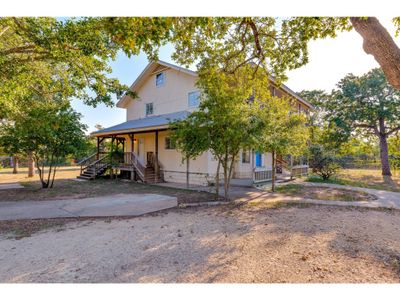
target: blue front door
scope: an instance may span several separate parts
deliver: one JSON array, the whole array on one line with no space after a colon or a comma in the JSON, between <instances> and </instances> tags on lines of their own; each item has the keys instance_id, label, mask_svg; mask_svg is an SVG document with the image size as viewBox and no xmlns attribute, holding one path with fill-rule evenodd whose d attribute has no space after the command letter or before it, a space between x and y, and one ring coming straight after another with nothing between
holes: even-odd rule
<instances>
[{"instance_id":1,"label":"blue front door","mask_svg":"<svg viewBox=\"0 0 400 300\"><path fill-rule=\"evenodd\" d=\"M261 153L257 151L255 154L256 167L261 167L262 165L262 158Z\"/></svg>"}]
</instances>

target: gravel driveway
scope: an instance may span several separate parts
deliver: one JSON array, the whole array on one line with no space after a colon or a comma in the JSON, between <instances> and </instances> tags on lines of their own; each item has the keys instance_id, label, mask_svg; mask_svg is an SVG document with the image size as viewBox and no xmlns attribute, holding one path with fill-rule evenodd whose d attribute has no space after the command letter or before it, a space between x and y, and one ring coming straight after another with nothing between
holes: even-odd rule
<instances>
[{"instance_id":1,"label":"gravel driveway","mask_svg":"<svg viewBox=\"0 0 400 300\"><path fill-rule=\"evenodd\" d=\"M107 222L99 220L69 223L61 230L50 229L19 240L9 239L5 236L0 236L0 282L7 282L400 282L400 212L324 206L286 207L271 209L248 205L235 208L229 206L219 207L178 209L149 216Z\"/></svg>"}]
</instances>

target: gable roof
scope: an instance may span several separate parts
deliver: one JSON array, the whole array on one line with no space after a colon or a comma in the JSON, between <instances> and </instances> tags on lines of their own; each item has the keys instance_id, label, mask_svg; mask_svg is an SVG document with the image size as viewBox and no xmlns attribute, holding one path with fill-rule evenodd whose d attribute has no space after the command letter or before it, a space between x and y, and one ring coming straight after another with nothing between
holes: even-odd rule
<instances>
[{"instance_id":1,"label":"gable roof","mask_svg":"<svg viewBox=\"0 0 400 300\"><path fill-rule=\"evenodd\" d=\"M141 119L137 119L124 122L114 126L97 131L90 134L93 136L101 136L105 135L118 134L132 132L138 132L143 131L157 127L164 126L168 126L171 121L179 120L183 120L187 118L190 112L186 111L177 112L155 116L147 117Z\"/></svg>"},{"instance_id":2,"label":"gable roof","mask_svg":"<svg viewBox=\"0 0 400 300\"><path fill-rule=\"evenodd\" d=\"M169 63L159 60L150 62L142 72L133 83L130 87L130 90L134 91L136 89L142 84L144 83L148 75L158 71L160 72L163 70L170 68L187 74L193 76L197 77L198 76L197 72ZM301 97L296 93L284 84L283 83L277 88L281 88L284 91L298 100L298 101L311 108L313 108L312 104ZM127 103L130 98L126 94L117 102L116 106L121 108L125 108ZM276 85L275 77L270 76L269 78L272 83Z\"/></svg>"},{"instance_id":3,"label":"gable roof","mask_svg":"<svg viewBox=\"0 0 400 300\"><path fill-rule=\"evenodd\" d=\"M143 84L146 80L148 75L149 75L155 72L160 72L163 70L171 68L179 72L182 72L189 75L197 77L197 73L193 71L186 68L180 67L176 65L172 64L159 60L157 61L153 61L149 63L133 83L130 87L130 90L134 91L135 90ZM124 95L117 103L116 106L121 108L125 108L126 105L129 100L129 96Z\"/></svg>"}]
</instances>

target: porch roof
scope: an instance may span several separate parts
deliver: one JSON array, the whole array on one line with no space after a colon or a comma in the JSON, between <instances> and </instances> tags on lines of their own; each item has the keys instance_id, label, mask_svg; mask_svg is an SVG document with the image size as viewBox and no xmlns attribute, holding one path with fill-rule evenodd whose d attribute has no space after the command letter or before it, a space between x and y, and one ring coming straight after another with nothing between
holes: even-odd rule
<instances>
[{"instance_id":1,"label":"porch roof","mask_svg":"<svg viewBox=\"0 0 400 300\"><path fill-rule=\"evenodd\" d=\"M97 131L91 133L92 136L102 136L116 134L120 134L134 132L139 132L154 129L161 129L168 128L169 122L176 120L181 120L186 119L190 112L186 111L177 112L155 116L132 120Z\"/></svg>"}]
</instances>

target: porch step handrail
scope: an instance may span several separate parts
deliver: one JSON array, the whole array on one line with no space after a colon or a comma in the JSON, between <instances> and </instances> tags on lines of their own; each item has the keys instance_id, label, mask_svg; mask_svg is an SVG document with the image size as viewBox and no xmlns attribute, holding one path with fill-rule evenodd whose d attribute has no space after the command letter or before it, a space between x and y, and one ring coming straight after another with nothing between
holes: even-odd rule
<instances>
[{"instance_id":1,"label":"porch step handrail","mask_svg":"<svg viewBox=\"0 0 400 300\"><path fill-rule=\"evenodd\" d=\"M110 158L106 155L104 155L99 159L92 163L89 167L94 167L94 172L96 176L98 172L98 171L105 168L110 166L110 161L106 159Z\"/></svg>"},{"instance_id":2,"label":"porch step handrail","mask_svg":"<svg viewBox=\"0 0 400 300\"><path fill-rule=\"evenodd\" d=\"M141 163L137 155L133 152L131 152L131 162L132 166L136 169L137 173L143 182L145 181L145 168Z\"/></svg>"},{"instance_id":3,"label":"porch step handrail","mask_svg":"<svg viewBox=\"0 0 400 300\"><path fill-rule=\"evenodd\" d=\"M85 170L95 161L97 153L93 153L93 154L85 158L79 162L77 163L80 167L80 173L82 176L83 171Z\"/></svg>"},{"instance_id":4,"label":"porch step handrail","mask_svg":"<svg viewBox=\"0 0 400 300\"><path fill-rule=\"evenodd\" d=\"M82 165L86 163L87 161L91 160L95 157L97 153L93 153L93 154L83 159L76 164L81 165Z\"/></svg>"}]
</instances>

